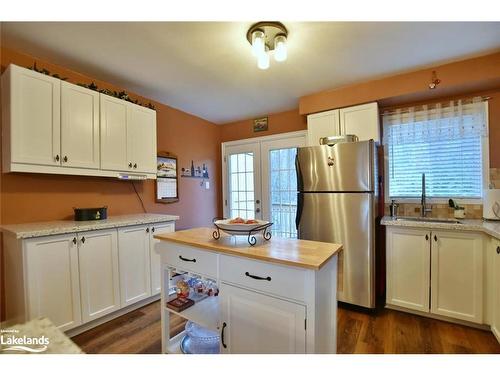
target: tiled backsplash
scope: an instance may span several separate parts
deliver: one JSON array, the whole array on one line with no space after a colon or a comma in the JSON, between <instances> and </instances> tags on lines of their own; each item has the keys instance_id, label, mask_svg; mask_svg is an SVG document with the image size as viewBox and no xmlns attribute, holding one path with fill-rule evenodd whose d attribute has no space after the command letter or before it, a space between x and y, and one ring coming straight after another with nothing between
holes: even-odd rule
<instances>
[{"instance_id":1,"label":"tiled backsplash","mask_svg":"<svg viewBox=\"0 0 500 375\"><path fill-rule=\"evenodd\" d=\"M432 212L428 213L427 217L442 218L454 218L454 209L448 206L448 204L432 204ZM399 203L398 216L420 216L420 204L416 203ZM459 204L465 207L465 212L466 218L473 219L478 219L482 218L482 204ZM495 189L500 189L500 168L490 168L490 181ZM385 204L385 214L388 215L390 214L389 204Z\"/></svg>"},{"instance_id":2,"label":"tiled backsplash","mask_svg":"<svg viewBox=\"0 0 500 375\"><path fill-rule=\"evenodd\" d=\"M500 189L500 168L490 168L490 181L493 185L494 188L499 189Z\"/></svg>"}]
</instances>

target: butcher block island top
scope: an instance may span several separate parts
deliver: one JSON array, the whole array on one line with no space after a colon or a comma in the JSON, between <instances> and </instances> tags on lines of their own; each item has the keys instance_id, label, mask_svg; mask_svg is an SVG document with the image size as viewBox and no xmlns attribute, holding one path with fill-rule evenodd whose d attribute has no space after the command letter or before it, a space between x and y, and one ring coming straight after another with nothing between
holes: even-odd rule
<instances>
[{"instance_id":1,"label":"butcher block island top","mask_svg":"<svg viewBox=\"0 0 500 375\"><path fill-rule=\"evenodd\" d=\"M194 246L198 248L220 253L238 256L275 263L309 269L318 270L324 265L335 255L342 250L342 245L322 242L274 237L267 241L263 240L260 235L256 234L258 241L256 245L250 247L246 236L234 237L221 232L220 239L216 240L212 235L215 229L209 228L194 228L170 233L154 235L156 239Z\"/></svg>"}]
</instances>

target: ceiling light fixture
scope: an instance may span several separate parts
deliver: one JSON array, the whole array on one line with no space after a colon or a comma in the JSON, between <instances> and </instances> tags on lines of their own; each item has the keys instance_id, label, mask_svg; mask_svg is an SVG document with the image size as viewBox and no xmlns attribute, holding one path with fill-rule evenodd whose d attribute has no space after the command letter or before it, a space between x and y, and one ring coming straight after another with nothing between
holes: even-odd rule
<instances>
[{"instance_id":1,"label":"ceiling light fixture","mask_svg":"<svg viewBox=\"0 0 500 375\"><path fill-rule=\"evenodd\" d=\"M270 64L270 54L274 52L274 58L277 62L281 62L287 60L287 43L288 31L282 23L278 22L262 21L251 26L247 33L247 39L252 47L252 53L257 59L257 65L260 69L265 70L269 68Z\"/></svg>"}]
</instances>

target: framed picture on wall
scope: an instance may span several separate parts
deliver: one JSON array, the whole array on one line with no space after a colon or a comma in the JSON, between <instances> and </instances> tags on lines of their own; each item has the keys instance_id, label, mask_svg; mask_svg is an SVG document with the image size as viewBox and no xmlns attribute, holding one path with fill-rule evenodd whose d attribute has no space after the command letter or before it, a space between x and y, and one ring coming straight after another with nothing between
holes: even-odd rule
<instances>
[{"instance_id":1,"label":"framed picture on wall","mask_svg":"<svg viewBox=\"0 0 500 375\"><path fill-rule=\"evenodd\" d=\"M178 190L178 178L177 157L169 152L158 152L157 157L157 175L155 192L156 198L156 202L161 203L171 203L179 201Z\"/></svg>"}]
</instances>

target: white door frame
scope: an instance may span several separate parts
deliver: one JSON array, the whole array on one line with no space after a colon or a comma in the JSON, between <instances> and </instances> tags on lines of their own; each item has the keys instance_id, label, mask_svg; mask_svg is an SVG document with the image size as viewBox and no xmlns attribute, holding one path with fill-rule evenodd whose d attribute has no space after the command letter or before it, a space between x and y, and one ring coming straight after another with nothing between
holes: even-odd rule
<instances>
[{"instance_id":1,"label":"white door frame","mask_svg":"<svg viewBox=\"0 0 500 375\"><path fill-rule=\"evenodd\" d=\"M227 166L226 155L226 148L230 146L238 146L253 143L259 143L259 148L261 150L262 142L271 141L289 140L291 138L303 137L305 146L306 142L307 130L303 130L301 131L297 131L277 134L273 135L250 138L234 141L223 142L221 145L222 165L222 192L223 214L224 218L229 216L227 200L229 195L228 186ZM263 177L262 166L262 159L260 156L259 159L261 174ZM262 192L262 180L264 179L259 177L259 182L260 186L258 187ZM265 207L262 204L261 207Z\"/></svg>"}]
</instances>

